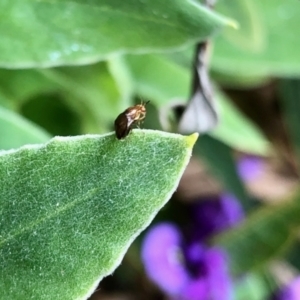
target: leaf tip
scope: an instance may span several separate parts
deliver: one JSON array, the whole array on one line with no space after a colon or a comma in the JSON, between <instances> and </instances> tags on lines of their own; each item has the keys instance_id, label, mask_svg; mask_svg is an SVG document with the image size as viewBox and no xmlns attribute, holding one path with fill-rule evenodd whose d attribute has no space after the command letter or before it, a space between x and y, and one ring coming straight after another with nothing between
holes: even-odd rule
<instances>
[{"instance_id":1,"label":"leaf tip","mask_svg":"<svg viewBox=\"0 0 300 300\"><path fill-rule=\"evenodd\" d=\"M196 142L198 138L199 134L198 133L194 133L188 136L186 136L186 141L189 148L192 148Z\"/></svg>"},{"instance_id":2,"label":"leaf tip","mask_svg":"<svg viewBox=\"0 0 300 300\"><path fill-rule=\"evenodd\" d=\"M227 24L228 26L234 28L232 29L238 30L240 26L238 22L232 19L228 19L227 22Z\"/></svg>"}]
</instances>

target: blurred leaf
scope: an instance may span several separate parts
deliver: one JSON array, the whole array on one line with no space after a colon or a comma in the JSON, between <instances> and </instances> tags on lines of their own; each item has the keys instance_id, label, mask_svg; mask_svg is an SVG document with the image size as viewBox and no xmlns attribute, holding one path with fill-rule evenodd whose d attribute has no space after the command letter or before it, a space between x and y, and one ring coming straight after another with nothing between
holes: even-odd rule
<instances>
[{"instance_id":1,"label":"blurred leaf","mask_svg":"<svg viewBox=\"0 0 300 300\"><path fill-rule=\"evenodd\" d=\"M156 131L134 130L124 141L117 140L114 133L102 136L90 135L64 138L60 137L55 138L45 145L27 146L15 151L1 152L0 159L1 194L0 217L0 286L2 300L21 299L86 299L96 287L101 279L112 272L120 263L129 246L137 236L152 220L161 207L166 203L176 188L180 178L190 158L192 147L197 137L196 133L188 137Z\"/></svg>"},{"instance_id":2,"label":"blurred leaf","mask_svg":"<svg viewBox=\"0 0 300 300\"><path fill-rule=\"evenodd\" d=\"M80 0L73 1L67 0L41 1L16 0L12 1L0 1L1 16L0 29L1 42L0 47L0 66L8 68L41 67L76 64L87 64L105 59L113 53L128 52L142 53L177 48L190 43L205 39L225 25L230 25L234 23L214 13L193 1L181 0L167 0L163 1L157 0L129 0L125 1L115 0L92 0L88 1Z\"/></svg>"},{"instance_id":3,"label":"blurred leaf","mask_svg":"<svg viewBox=\"0 0 300 300\"><path fill-rule=\"evenodd\" d=\"M181 66L177 64L172 60L162 56L154 55L141 55L139 56L127 56L127 61L135 81L137 93L143 97L149 99L159 107L177 98L183 101L187 101L191 84L191 71L186 67ZM220 123L216 130L212 131L212 135L223 141L233 147L242 151L259 154L266 154L268 150L268 143L257 128L232 105L225 99L225 95L216 88L215 95L220 111Z\"/></svg>"},{"instance_id":4,"label":"blurred leaf","mask_svg":"<svg viewBox=\"0 0 300 300\"><path fill-rule=\"evenodd\" d=\"M266 76L268 75L254 75L243 73L244 74L238 73L227 73L226 70L222 71L213 69L211 71L211 75L214 80L224 87L233 88L241 87L244 88L255 88L259 86L261 86L268 83L270 78Z\"/></svg>"},{"instance_id":5,"label":"blurred leaf","mask_svg":"<svg viewBox=\"0 0 300 300\"><path fill-rule=\"evenodd\" d=\"M298 194L293 201L286 201L282 203L270 206L270 204L254 213L239 227L229 231L223 234L216 239L215 243L225 248L230 257L231 266L234 273L238 274L242 274L251 270L262 267L267 261L281 254L290 246L297 236L298 230L297 230L300 225L300 220L299 216L300 210L300 198Z\"/></svg>"},{"instance_id":6,"label":"blurred leaf","mask_svg":"<svg viewBox=\"0 0 300 300\"><path fill-rule=\"evenodd\" d=\"M64 67L42 70L38 71L49 80L57 85L57 89L61 92L65 100L68 104L79 116L82 126L82 132L87 133L106 132L112 129L113 120L120 111L122 111L122 104L120 100L120 95L114 79L109 72L105 63L99 63L94 65L74 67Z\"/></svg>"},{"instance_id":7,"label":"blurred leaf","mask_svg":"<svg viewBox=\"0 0 300 300\"><path fill-rule=\"evenodd\" d=\"M269 151L270 146L268 141L262 134L257 127L232 104L221 91L216 91L215 96L220 109L220 122L218 126L213 130L211 134L221 140L234 147L235 149L246 152L261 155L266 155Z\"/></svg>"},{"instance_id":8,"label":"blurred leaf","mask_svg":"<svg viewBox=\"0 0 300 300\"><path fill-rule=\"evenodd\" d=\"M242 205L245 210L249 210L251 206L251 201L237 172L235 163L232 152L232 149L220 141L208 135L201 135L194 148L194 153L200 156L207 164L213 175L215 175L224 185L227 190L232 192L238 199Z\"/></svg>"},{"instance_id":9,"label":"blurred leaf","mask_svg":"<svg viewBox=\"0 0 300 300\"><path fill-rule=\"evenodd\" d=\"M158 130L162 130L162 126L160 125L159 114L157 107L150 102L151 103L147 104L147 116L145 119L145 120L142 125L143 128Z\"/></svg>"},{"instance_id":10,"label":"blurred leaf","mask_svg":"<svg viewBox=\"0 0 300 300\"><path fill-rule=\"evenodd\" d=\"M25 119L19 115L13 112L2 107L0 107L0 149L6 149L17 148L25 144L35 144L47 141L51 136L44 130L35 124Z\"/></svg>"},{"instance_id":11,"label":"blurred leaf","mask_svg":"<svg viewBox=\"0 0 300 300\"><path fill-rule=\"evenodd\" d=\"M264 22L260 11L261 7L257 5L255 1L251 0L247 0L241 1L232 0L229 2L222 1L217 5L217 10L225 11L227 15L228 14L237 18L239 26L239 30L234 31L225 29L223 32L223 37L233 45L245 51L253 53L261 52L265 47L266 39L266 31Z\"/></svg>"},{"instance_id":12,"label":"blurred leaf","mask_svg":"<svg viewBox=\"0 0 300 300\"><path fill-rule=\"evenodd\" d=\"M298 161L300 165L300 134L299 130L300 126L300 114L299 116L300 108L300 79L289 79L281 82L282 105L285 113L285 122L286 122L298 156Z\"/></svg>"},{"instance_id":13,"label":"blurred leaf","mask_svg":"<svg viewBox=\"0 0 300 300\"><path fill-rule=\"evenodd\" d=\"M1 86L0 87L0 106L4 107L8 109L12 109L13 107L11 99L2 91Z\"/></svg>"},{"instance_id":14,"label":"blurred leaf","mask_svg":"<svg viewBox=\"0 0 300 300\"><path fill-rule=\"evenodd\" d=\"M26 117L30 117L34 121L42 120L39 124L43 126L47 123L46 128L57 134L69 135L72 134L85 133L106 132L112 129L113 120L118 113L125 109L121 100L120 92L116 83L105 63L99 63L94 65L73 67L64 67L48 69L24 70L8 70L0 69L0 88L12 108L18 111L22 111L27 110ZM49 111L53 112L54 106L58 106L59 102L66 107L69 112L77 115L80 131L76 128L69 131L67 125L59 128L61 121L67 120L67 115L62 111L56 115L50 115ZM34 109L31 102L35 102L40 112L35 116L28 110L29 106ZM51 117L54 124L47 122ZM52 98L52 102L46 100Z\"/></svg>"},{"instance_id":15,"label":"blurred leaf","mask_svg":"<svg viewBox=\"0 0 300 300\"><path fill-rule=\"evenodd\" d=\"M113 77L118 88L120 95L120 103L122 107L121 111L123 111L128 107L131 105L131 101L134 95L134 84L133 80L132 75L127 64L124 56L122 55L115 55L115 56L107 60L107 66L111 76Z\"/></svg>"},{"instance_id":16,"label":"blurred leaf","mask_svg":"<svg viewBox=\"0 0 300 300\"><path fill-rule=\"evenodd\" d=\"M29 70L16 70L0 69L0 89L10 103L10 106L15 109L18 110L21 104L29 98L34 97L38 94L47 93L55 91L56 86L43 76L36 70L33 69Z\"/></svg>"},{"instance_id":17,"label":"blurred leaf","mask_svg":"<svg viewBox=\"0 0 300 300\"><path fill-rule=\"evenodd\" d=\"M271 1L265 0L260 1L250 0L238 1L240 0L234 0L230 1L219 1L215 9L237 20L240 25L240 30L236 31L225 31L223 35L216 39L212 61L212 67L215 72L226 74L240 81L242 77L251 78L269 76L287 76L300 74L300 42L298 31L299 23L300 5L293 0L275 0Z\"/></svg>"},{"instance_id":18,"label":"blurred leaf","mask_svg":"<svg viewBox=\"0 0 300 300\"><path fill-rule=\"evenodd\" d=\"M166 57L158 55L150 55L128 55L126 58L130 70L135 82L135 88L138 94L154 102L159 106L167 103L174 98L181 98L184 100L188 98L191 79L191 73L186 69L167 59Z\"/></svg>"},{"instance_id":19,"label":"blurred leaf","mask_svg":"<svg viewBox=\"0 0 300 300\"><path fill-rule=\"evenodd\" d=\"M81 134L81 121L77 113L70 108L67 104L65 100L60 93L49 93L45 94L41 94L35 97L33 97L24 102L20 109L20 113L28 119L39 125L53 135L67 136L72 135L76 135Z\"/></svg>"},{"instance_id":20,"label":"blurred leaf","mask_svg":"<svg viewBox=\"0 0 300 300\"><path fill-rule=\"evenodd\" d=\"M288 251L285 256L285 258L291 266L292 265L299 273L300 269L300 255L299 257L300 249L300 244L299 237Z\"/></svg>"},{"instance_id":21,"label":"blurred leaf","mask_svg":"<svg viewBox=\"0 0 300 300\"><path fill-rule=\"evenodd\" d=\"M258 273L249 273L244 275L241 278L237 279L237 281L235 285L235 299L242 300L242 299L253 300L267 300L270 293L270 289L266 281L263 276Z\"/></svg>"}]
</instances>

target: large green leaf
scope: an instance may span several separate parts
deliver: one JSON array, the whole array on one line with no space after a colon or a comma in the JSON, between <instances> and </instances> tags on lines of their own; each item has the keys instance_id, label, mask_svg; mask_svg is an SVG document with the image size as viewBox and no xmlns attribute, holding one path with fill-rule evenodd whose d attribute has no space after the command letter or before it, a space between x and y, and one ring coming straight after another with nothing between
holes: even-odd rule
<instances>
[{"instance_id":1,"label":"large green leaf","mask_svg":"<svg viewBox=\"0 0 300 300\"><path fill-rule=\"evenodd\" d=\"M17 114L13 112L2 107L0 107L0 149L6 149L17 148L25 144L35 144L45 142L50 139L50 135L44 130L40 127L34 124Z\"/></svg>"},{"instance_id":2,"label":"large green leaf","mask_svg":"<svg viewBox=\"0 0 300 300\"><path fill-rule=\"evenodd\" d=\"M117 0L78 0L74 1L66 0L43 1L35 0L22 0L8 1L0 1L0 34L1 38L0 49L0 65L7 68L36 67L69 64L84 64L94 62L106 58L113 53L120 52L150 52L180 47L186 44L202 40L213 34L224 25L232 22L214 13L193 1L183 0L129 0L125 1Z\"/></svg>"},{"instance_id":3,"label":"large green leaf","mask_svg":"<svg viewBox=\"0 0 300 300\"><path fill-rule=\"evenodd\" d=\"M166 202L174 191L191 155L191 149L197 137L196 133L188 137L156 131L135 130L124 140L117 140L113 133L102 136L92 135L64 138L58 137L43 145L23 147L15 151L2 152L0 158L0 176L1 180L0 199L0 279L1 300L33 299L85 299L93 290L101 279L112 272L119 264L124 254L133 240L151 221L159 210Z\"/></svg>"},{"instance_id":4,"label":"large green leaf","mask_svg":"<svg viewBox=\"0 0 300 300\"><path fill-rule=\"evenodd\" d=\"M299 23L300 5L293 0L287 0L283 1L279 0L264 0L260 1L252 0L232 0L230 1L219 1L217 5L216 10L229 16L236 19L239 23L240 27L238 31L225 31L221 36L217 38L214 47L214 53L212 59L212 66L213 70L230 76L240 82L242 77L252 78L257 77L274 75L283 76L300 74L300 42L298 31Z\"/></svg>"},{"instance_id":5,"label":"large green leaf","mask_svg":"<svg viewBox=\"0 0 300 300\"><path fill-rule=\"evenodd\" d=\"M232 230L220 236L215 242L226 249L230 257L232 269L236 274L241 274L253 269L262 267L269 260L283 253L297 237L298 229L300 225L300 220L299 216L300 212L300 198L299 195L292 201L287 201L280 204L265 207L256 212L239 227Z\"/></svg>"}]
</instances>

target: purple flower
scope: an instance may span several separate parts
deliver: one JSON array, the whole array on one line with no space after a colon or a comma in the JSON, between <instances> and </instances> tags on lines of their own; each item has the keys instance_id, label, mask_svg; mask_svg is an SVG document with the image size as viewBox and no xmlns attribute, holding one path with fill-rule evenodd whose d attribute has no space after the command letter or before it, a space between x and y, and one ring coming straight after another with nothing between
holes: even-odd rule
<instances>
[{"instance_id":1,"label":"purple flower","mask_svg":"<svg viewBox=\"0 0 300 300\"><path fill-rule=\"evenodd\" d=\"M271 299L272 300L299 300L300 298L300 277L298 277L292 281L288 286L281 290L276 293Z\"/></svg>"},{"instance_id":2,"label":"purple flower","mask_svg":"<svg viewBox=\"0 0 300 300\"><path fill-rule=\"evenodd\" d=\"M228 269L226 255L220 248L209 248L199 243L197 244L190 245L188 253L185 256L186 260L190 263L187 269L190 275L190 280L182 292L183 299L190 300L220 300L231 299L231 280ZM193 267L191 270L191 261L193 261Z\"/></svg>"},{"instance_id":3,"label":"purple flower","mask_svg":"<svg viewBox=\"0 0 300 300\"><path fill-rule=\"evenodd\" d=\"M167 294L174 299L179 300L226 300L231 299L231 281L228 273L227 266L226 256L222 250L217 248L209 248L199 242L183 246L184 243L183 238L177 226L169 223L162 223L152 228L145 237L142 249L142 259L147 273L150 279L154 282Z\"/></svg>"},{"instance_id":4,"label":"purple flower","mask_svg":"<svg viewBox=\"0 0 300 300\"><path fill-rule=\"evenodd\" d=\"M187 229L183 234L176 225L169 223L162 223L155 226L149 230L145 237L142 247L142 258L148 277L168 295L174 300L228 300L232 299L232 284L228 269L227 258L222 249L207 246L204 241L211 236L236 225L244 219L244 214L241 206L238 200L232 194L224 193L219 196L202 199L191 207L191 221ZM260 166L260 160L252 157L246 157L240 161L238 166L240 174L244 180L248 180L257 176Z\"/></svg>"},{"instance_id":5,"label":"purple flower","mask_svg":"<svg viewBox=\"0 0 300 300\"><path fill-rule=\"evenodd\" d=\"M237 166L237 170L239 175L243 181L247 182L257 178L261 175L263 168L263 163L262 159L256 156L246 155L239 160Z\"/></svg>"},{"instance_id":6,"label":"purple flower","mask_svg":"<svg viewBox=\"0 0 300 300\"><path fill-rule=\"evenodd\" d=\"M188 275L182 262L181 256L180 246L182 238L178 229L175 225L168 223L162 223L153 227L148 233L143 241L142 252L142 258L148 277L169 295L178 295L187 283L188 279Z\"/></svg>"},{"instance_id":7,"label":"purple flower","mask_svg":"<svg viewBox=\"0 0 300 300\"><path fill-rule=\"evenodd\" d=\"M192 220L191 224L192 230L189 231L192 233L192 239L202 240L212 236L213 235L221 232L227 229L234 227L244 219L244 215L243 210L240 204L237 199L233 195L225 193L218 197L206 198L191 206L191 212Z\"/></svg>"}]
</instances>

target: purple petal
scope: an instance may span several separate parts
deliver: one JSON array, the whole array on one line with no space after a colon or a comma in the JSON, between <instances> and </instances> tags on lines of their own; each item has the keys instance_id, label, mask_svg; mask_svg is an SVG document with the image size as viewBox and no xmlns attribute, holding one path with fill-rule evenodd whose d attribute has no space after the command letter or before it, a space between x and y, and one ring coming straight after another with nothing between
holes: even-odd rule
<instances>
[{"instance_id":1,"label":"purple petal","mask_svg":"<svg viewBox=\"0 0 300 300\"><path fill-rule=\"evenodd\" d=\"M261 158L254 156L247 155L240 159L237 165L237 169L239 175L243 181L250 181L259 177L261 174L263 170L263 161Z\"/></svg>"},{"instance_id":2,"label":"purple petal","mask_svg":"<svg viewBox=\"0 0 300 300\"><path fill-rule=\"evenodd\" d=\"M241 206L237 199L232 195L226 194L222 194L219 198L207 198L204 200L199 201L196 205L192 206L192 210L191 212L193 220L193 225L191 234L191 239L198 240L202 240L207 238L215 234L232 227L238 224L244 217L243 211Z\"/></svg>"},{"instance_id":3,"label":"purple petal","mask_svg":"<svg viewBox=\"0 0 300 300\"><path fill-rule=\"evenodd\" d=\"M180 247L182 238L179 229L174 225L170 223L162 223L151 228L145 236L142 247L142 258L148 277L154 282L165 292L170 295L175 295L179 294L186 284L188 280L188 274L183 264L183 259L180 259L181 250Z\"/></svg>"},{"instance_id":4,"label":"purple petal","mask_svg":"<svg viewBox=\"0 0 300 300\"><path fill-rule=\"evenodd\" d=\"M186 252L185 250L185 255L188 260L194 263L196 263L204 259L203 258L203 257L206 250L204 246L200 243L195 243L188 245Z\"/></svg>"},{"instance_id":5,"label":"purple petal","mask_svg":"<svg viewBox=\"0 0 300 300\"><path fill-rule=\"evenodd\" d=\"M182 290L180 300L232 300L233 292L232 284L227 265L226 256L222 250L217 248L207 248L203 245L194 243L185 253L190 257L186 257L189 262L188 270L191 271L191 279L186 284L185 288ZM198 269L199 273L193 272ZM191 269L192 262L193 264Z\"/></svg>"},{"instance_id":6,"label":"purple petal","mask_svg":"<svg viewBox=\"0 0 300 300\"><path fill-rule=\"evenodd\" d=\"M226 223L227 228L223 228L225 229L233 227L241 222L244 218L244 213L242 207L237 199L234 195L227 193L223 193L221 196L222 210L224 214L226 221L227 225Z\"/></svg>"},{"instance_id":7,"label":"purple petal","mask_svg":"<svg viewBox=\"0 0 300 300\"><path fill-rule=\"evenodd\" d=\"M297 277L296 279L291 282L288 286L275 294L272 298L272 300L299 300L300 298L300 277Z\"/></svg>"},{"instance_id":8,"label":"purple petal","mask_svg":"<svg viewBox=\"0 0 300 300\"><path fill-rule=\"evenodd\" d=\"M300 277L299 277L292 281L292 283L290 285L289 289L290 289L292 297L289 299L297 300L295 299L300 299Z\"/></svg>"},{"instance_id":9,"label":"purple petal","mask_svg":"<svg viewBox=\"0 0 300 300\"><path fill-rule=\"evenodd\" d=\"M185 288L182 291L180 299L183 300L208 300L209 294L208 286L207 285L207 281L205 277L200 277L200 278L189 281Z\"/></svg>"},{"instance_id":10,"label":"purple petal","mask_svg":"<svg viewBox=\"0 0 300 300\"><path fill-rule=\"evenodd\" d=\"M208 272L207 279L210 292L210 299L215 300L229 300L233 298L233 291L231 279L228 268L227 256L223 250L216 248L210 248L206 253L205 258L207 266Z\"/></svg>"},{"instance_id":11,"label":"purple petal","mask_svg":"<svg viewBox=\"0 0 300 300\"><path fill-rule=\"evenodd\" d=\"M199 242L195 242L184 246L184 255L187 269L189 273L191 278L195 278L204 277L206 276L207 272L204 259L205 251L207 251L205 246Z\"/></svg>"},{"instance_id":12,"label":"purple petal","mask_svg":"<svg viewBox=\"0 0 300 300\"><path fill-rule=\"evenodd\" d=\"M202 240L218 232L220 227L222 228L224 223L223 219L222 208L221 204L218 198L207 198L201 200L191 207L191 213L193 218L192 223L193 226L191 236L196 240Z\"/></svg>"}]
</instances>

